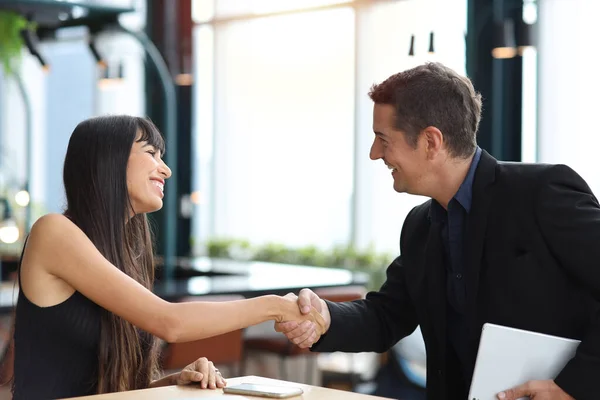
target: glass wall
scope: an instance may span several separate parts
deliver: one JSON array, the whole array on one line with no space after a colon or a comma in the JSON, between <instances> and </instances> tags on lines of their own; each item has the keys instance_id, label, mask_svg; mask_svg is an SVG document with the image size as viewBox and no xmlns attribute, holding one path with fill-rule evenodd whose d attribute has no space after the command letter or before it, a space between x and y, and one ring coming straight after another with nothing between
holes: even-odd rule
<instances>
[{"instance_id":1,"label":"glass wall","mask_svg":"<svg viewBox=\"0 0 600 400\"><path fill-rule=\"evenodd\" d=\"M600 192L600 179L597 150L600 145L600 136L596 130L595 116L597 115L597 94L600 90L600 78L595 72L594 64L590 64L589 54L593 50L600 31L600 26L595 19L600 11L600 2L589 0L574 0L569 2L558 0L546 0L539 3L539 42L538 46L539 60L539 137L538 147L539 161L547 163L561 163L569 165L583 177L597 196Z\"/></svg>"},{"instance_id":2,"label":"glass wall","mask_svg":"<svg viewBox=\"0 0 600 400\"><path fill-rule=\"evenodd\" d=\"M196 74L194 149L195 153L194 200L196 204L193 227L194 243L201 243L214 237L242 238L258 244L276 242L292 247L313 245L322 248L351 243L360 249L371 246L380 251L397 253L400 230L407 212L425 199L393 192L390 173L382 162L370 161L368 154L374 136L372 130L372 103L367 96L370 86L395 73L429 60L441 61L464 74L465 67L466 0L438 1L273 1L247 1L216 0L194 2ZM411 35L415 35L415 56L408 56ZM434 31L434 54L428 54L430 34Z\"/></svg>"}]
</instances>

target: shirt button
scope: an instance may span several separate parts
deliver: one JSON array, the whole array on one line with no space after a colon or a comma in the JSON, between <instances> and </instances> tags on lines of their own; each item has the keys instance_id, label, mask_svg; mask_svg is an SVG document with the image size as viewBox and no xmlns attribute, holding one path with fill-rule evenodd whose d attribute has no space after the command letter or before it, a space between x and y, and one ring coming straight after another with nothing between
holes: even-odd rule
<instances>
[{"instance_id":1,"label":"shirt button","mask_svg":"<svg viewBox=\"0 0 600 400\"><path fill-rule=\"evenodd\" d=\"M455 278L456 276L456 280L457 278L458 280L462 279L462 274L458 273L460 274L456 274Z\"/></svg>"}]
</instances>

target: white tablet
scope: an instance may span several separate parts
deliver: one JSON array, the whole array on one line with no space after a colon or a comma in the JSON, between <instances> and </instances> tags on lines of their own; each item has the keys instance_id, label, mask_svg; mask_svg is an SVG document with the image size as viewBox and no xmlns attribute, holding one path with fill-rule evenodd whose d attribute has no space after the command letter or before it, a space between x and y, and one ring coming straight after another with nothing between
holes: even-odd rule
<instances>
[{"instance_id":1,"label":"white tablet","mask_svg":"<svg viewBox=\"0 0 600 400\"><path fill-rule=\"evenodd\" d=\"M225 393L264 397L281 399L286 398L299 396L303 394L303 389L296 387L278 386L261 384L243 383L237 385L224 387L223 392Z\"/></svg>"},{"instance_id":2,"label":"white tablet","mask_svg":"<svg viewBox=\"0 0 600 400\"><path fill-rule=\"evenodd\" d=\"M514 387L531 380L541 380L554 379L567 363L574 356L580 341L486 323L483 327L479 348L469 395L469 400L497 400L497 393Z\"/></svg>"}]
</instances>

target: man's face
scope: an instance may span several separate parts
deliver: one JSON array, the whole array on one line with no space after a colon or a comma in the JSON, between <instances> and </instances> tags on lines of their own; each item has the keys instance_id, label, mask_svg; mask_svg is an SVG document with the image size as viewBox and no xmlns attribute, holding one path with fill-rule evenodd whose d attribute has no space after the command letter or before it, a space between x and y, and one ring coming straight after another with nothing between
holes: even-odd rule
<instances>
[{"instance_id":1,"label":"man's face","mask_svg":"<svg viewBox=\"0 0 600 400\"><path fill-rule=\"evenodd\" d=\"M405 133L395 128L395 111L393 106L384 104L375 104L373 114L373 130L375 134L375 138L370 153L370 159L375 160L382 159L391 171L394 182L394 188L397 192L402 193L419 194L419 187L426 169L426 158L424 154L420 149L420 145L418 141L416 149L406 141Z\"/></svg>"}]
</instances>

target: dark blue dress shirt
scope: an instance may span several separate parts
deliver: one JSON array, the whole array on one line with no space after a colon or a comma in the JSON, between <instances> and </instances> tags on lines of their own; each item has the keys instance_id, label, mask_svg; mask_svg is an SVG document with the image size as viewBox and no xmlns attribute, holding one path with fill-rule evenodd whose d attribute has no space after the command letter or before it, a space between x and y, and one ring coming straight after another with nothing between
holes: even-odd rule
<instances>
[{"instance_id":1,"label":"dark blue dress shirt","mask_svg":"<svg viewBox=\"0 0 600 400\"><path fill-rule=\"evenodd\" d=\"M445 256L445 268L447 276L447 328L448 342L454 351L461 365L466 384L471 381L472 369L471 362L466 359L468 351L468 326L466 318L466 296L464 254L464 232L467 216L471 210L472 198L472 189L475 172L481 156L482 149L478 146L467 174L457 192L449 202L447 210L442 207L437 201L432 200L431 213L432 222L440 227Z\"/></svg>"}]
</instances>

